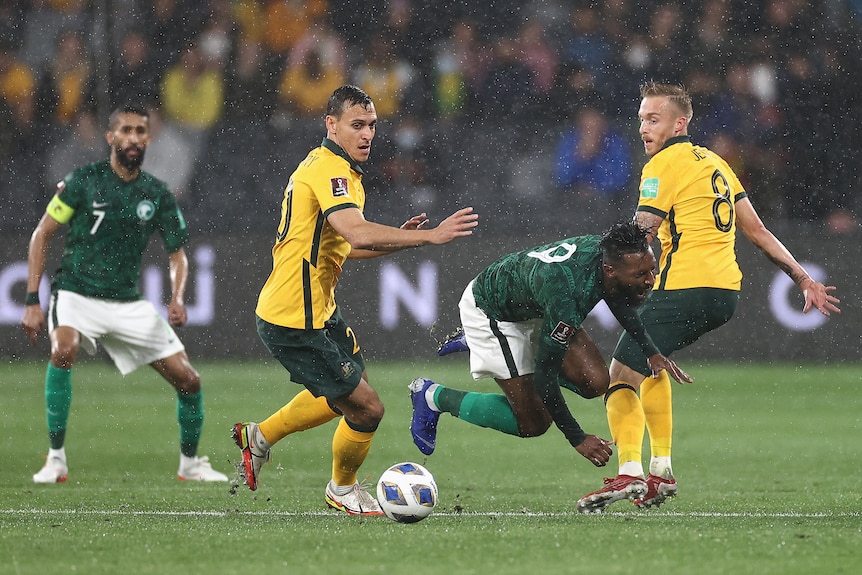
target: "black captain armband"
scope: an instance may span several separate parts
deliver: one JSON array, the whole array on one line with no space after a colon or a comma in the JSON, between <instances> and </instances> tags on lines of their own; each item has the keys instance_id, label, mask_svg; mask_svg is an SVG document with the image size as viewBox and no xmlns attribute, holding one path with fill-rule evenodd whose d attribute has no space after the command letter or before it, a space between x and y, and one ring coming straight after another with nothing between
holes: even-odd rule
<instances>
[{"instance_id":1,"label":"black captain armband","mask_svg":"<svg viewBox=\"0 0 862 575\"><path fill-rule=\"evenodd\" d=\"M39 305L40 303L39 292L27 292L24 301L24 306Z\"/></svg>"}]
</instances>

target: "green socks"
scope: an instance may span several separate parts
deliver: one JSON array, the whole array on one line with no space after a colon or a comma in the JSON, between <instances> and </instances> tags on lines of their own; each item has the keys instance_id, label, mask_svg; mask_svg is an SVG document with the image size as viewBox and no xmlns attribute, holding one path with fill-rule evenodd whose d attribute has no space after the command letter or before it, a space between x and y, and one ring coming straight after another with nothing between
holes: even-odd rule
<instances>
[{"instance_id":1,"label":"green socks","mask_svg":"<svg viewBox=\"0 0 862 575\"><path fill-rule=\"evenodd\" d=\"M203 402L202 391L194 394L187 394L177 393L177 416L180 432L180 448L182 454L191 457L196 455L204 419Z\"/></svg>"},{"instance_id":2,"label":"green socks","mask_svg":"<svg viewBox=\"0 0 862 575\"><path fill-rule=\"evenodd\" d=\"M64 445L66 431L72 396L71 377L71 369L58 368L49 362L46 372L45 387L46 412L48 432L51 449L61 449Z\"/></svg>"},{"instance_id":3,"label":"green socks","mask_svg":"<svg viewBox=\"0 0 862 575\"><path fill-rule=\"evenodd\" d=\"M447 412L464 421L479 426L497 430L515 436L520 436L517 421L505 395L488 393L467 392L439 386L434 392L434 401L441 411Z\"/></svg>"}]
</instances>

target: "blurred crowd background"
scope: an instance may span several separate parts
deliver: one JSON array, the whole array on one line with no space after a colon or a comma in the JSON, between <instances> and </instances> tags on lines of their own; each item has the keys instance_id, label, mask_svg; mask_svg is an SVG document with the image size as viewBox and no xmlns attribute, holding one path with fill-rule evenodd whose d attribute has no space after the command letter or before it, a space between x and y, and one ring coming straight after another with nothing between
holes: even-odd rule
<instances>
[{"instance_id":1,"label":"blurred crowd background","mask_svg":"<svg viewBox=\"0 0 862 575\"><path fill-rule=\"evenodd\" d=\"M328 95L343 83L357 83L374 98L380 121L366 180L369 218L393 225L422 210L437 220L464 204L477 207L488 232L562 224L574 234L600 232L610 221L631 215L644 156L637 129L638 85L649 79L686 85L694 98L693 140L721 154L740 176L762 216L835 235L859 232L862 156L862 0L706 0L701 2L629 0L488 0L3 0L0 7L0 196L4 201L0 230L31 230L60 179L76 166L108 157L104 135L108 112L129 99L149 106L154 137L144 167L170 184L193 228L216 234L273 230L283 189L294 166L326 135L322 119Z\"/></svg>"}]
</instances>

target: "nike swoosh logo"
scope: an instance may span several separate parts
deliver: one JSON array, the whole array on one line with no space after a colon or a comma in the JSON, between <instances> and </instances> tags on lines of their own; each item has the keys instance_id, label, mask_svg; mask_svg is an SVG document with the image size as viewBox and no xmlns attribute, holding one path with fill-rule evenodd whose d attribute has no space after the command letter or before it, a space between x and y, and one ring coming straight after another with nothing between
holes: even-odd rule
<instances>
[{"instance_id":1,"label":"nike swoosh logo","mask_svg":"<svg viewBox=\"0 0 862 575\"><path fill-rule=\"evenodd\" d=\"M106 207L110 204L107 202L96 202L94 201L92 205L93 208L101 208Z\"/></svg>"}]
</instances>

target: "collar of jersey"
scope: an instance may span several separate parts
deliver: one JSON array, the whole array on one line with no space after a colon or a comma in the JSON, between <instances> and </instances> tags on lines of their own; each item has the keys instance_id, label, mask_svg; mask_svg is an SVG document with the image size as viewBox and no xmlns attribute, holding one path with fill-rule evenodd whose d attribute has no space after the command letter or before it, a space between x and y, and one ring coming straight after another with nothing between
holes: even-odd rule
<instances>
[{"instance_id":1,"label":"collar of jersey","mask_svg":"<svg viewBox=\"0 0 862 575\"><path fill-rule=\"evenodd\" d=\"M662 151L673 145L678 143L691 142L691 135L679 135L681 136L672 137L667 140L663 146L660 151Z\"/></svg>"},{"instance_id":2,"label":"collar of jersey","mask_svg":"<svg viewBox=\"0 0 862 575\"><path fill-rule=\"evenodd\" d=\"M364 176L364 172L357 162L352 160L340 146L333 141L325 137L322 140L321 146L326 148L347 161L350 165L351 169Z\"/></svg>"}]
</instances>

